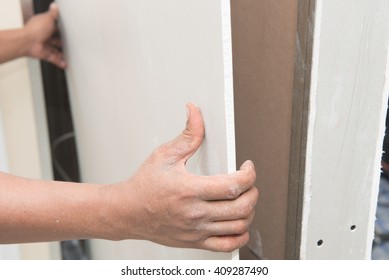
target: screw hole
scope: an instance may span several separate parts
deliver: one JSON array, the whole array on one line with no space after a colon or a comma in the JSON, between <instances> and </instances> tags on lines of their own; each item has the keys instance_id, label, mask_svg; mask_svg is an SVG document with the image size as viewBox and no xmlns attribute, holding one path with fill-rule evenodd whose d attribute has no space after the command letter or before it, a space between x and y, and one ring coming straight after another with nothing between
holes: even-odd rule
<instances>
[{"instance_id":1,"label":"screw hole","mask_svg":"<svg viewBox=\"0 0 389 280\"><path fill-rule=\"evenodd\" d=\"M350 228L351 231L354 231L356 229L356 225L352 225Z\"/></svg>"},{"instance_id":2,"label":"screw hole","mask_svg":"<svg viewBox=\"0 0 389 280\"><path fill-rule=\"evenodd\" d=\"M319 247L323 245L323 240L319 240L317 243L317 247L318 245Z\"/></svg>"}]
</instances>

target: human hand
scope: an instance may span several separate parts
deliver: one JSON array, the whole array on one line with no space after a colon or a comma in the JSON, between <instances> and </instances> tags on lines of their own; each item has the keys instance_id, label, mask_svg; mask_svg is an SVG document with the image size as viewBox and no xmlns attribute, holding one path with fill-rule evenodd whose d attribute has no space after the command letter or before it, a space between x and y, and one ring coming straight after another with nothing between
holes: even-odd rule
<instances>
[{"instance_id":1,"label":"human hand","mask_svg":"<svg viewBox=\"0 0 389 280\"><path fill-rule=\"evenodd\" d=\"M201 145L204 135L204 126L202 117L198 107L188 103L188 119L185 130L178 137L156 149L131 178L124 182L112 186L111 206L116 205L110 210L111 226L117 235L109 238L117 240L126 239L145 239L168 246L197 248L215 251L229 252L241 247L249 240L248 228L253 219L255 206L258 198L258 190L253 185L256 178L254 166L251 161L246 161L239 170L231 174L224 174L212 176L200 176L189 173L186 169L186 162Z\"/></svg>"},{"instance_id":2,"label":"human hand","mask_svg":"<svg viewBox=\"0 0 389 280\"><path fill-rule=\"evenodd\" d=\"M65 68L66 64L61 48L62 47L61 40L56 36L57 29L56 24L59 14L58 6L53 3L47 12L33 16L25 25L24 29L27 39L26 55L35 58L44 60L54 64L60 68Z\"/></svg>"}]
</instances>

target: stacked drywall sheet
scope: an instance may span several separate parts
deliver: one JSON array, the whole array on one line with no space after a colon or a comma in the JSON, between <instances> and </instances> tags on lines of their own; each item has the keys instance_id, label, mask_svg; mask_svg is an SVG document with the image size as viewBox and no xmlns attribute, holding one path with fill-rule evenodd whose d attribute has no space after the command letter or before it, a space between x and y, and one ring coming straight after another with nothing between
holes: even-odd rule
<instances>
[{"instance_id":1,"label":"stacked drywall sheet","mask_svg":"<svg viewBox=\"0 0 389 280\"><path fill-rule=\"evenodd\" d=\"M389 21L387 15L389 11L389 2L384 0L371 2L367 1L317 1L312 66L309 125L308 130L307 161L305 175L304 209L302 225L301 259L359 259L370 258L373 235L383 134L385 126L384 122L389 89L388 78L388 65Z\"/></svg>"},{"instance_id":2,"label":"stacked drywall sheet","mask_svg":"<svg viewBox=\"0 0 389 280\"><path fill-rule=\"evenodd\" d=\"M184 127L186 121L185 104L192 101L201 108L206 125L206 138L198 153L189 161L189 170L194 173L208 175L235 171L235 163L232 84L232 63L229 1L191 0L187 1L175 0L157 1L147 0L113 1L98 0L78 1L59 0L62 31L69 68L67 74L83 181L105 183L123 180L130 176L156 147L178 135ZM232 255L198 250L174 249L143 241L110 242L106 241L91 241L92 258L100 259L230 259Z\"/></svg>"}]
</instances>

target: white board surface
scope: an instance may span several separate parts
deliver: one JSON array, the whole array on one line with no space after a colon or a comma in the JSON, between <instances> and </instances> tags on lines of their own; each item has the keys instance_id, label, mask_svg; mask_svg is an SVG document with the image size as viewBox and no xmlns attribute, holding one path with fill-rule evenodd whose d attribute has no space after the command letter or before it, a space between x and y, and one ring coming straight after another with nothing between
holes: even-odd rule
<instances>
[{"instance_id":1,"label":"white board surface","mask_svg":"<svg viewBox=\"0 0 389 280\"><path fill-rule=\"evenodd\" d=\"M202 111L206 128L206 139L199 151L189 162L189 170L198 174L209 175L235 171L234 120L233 116L231 36L230 25L229 0L128 0L124 1L88 0L80 1L58 0L61 14L60 20L65 44L65 50L69 66L67 75L82 177L85 182L107 183L127 179L156 147L178 135L184 127L186 119L185 104L193 101ZM207 251L169 248L144 241L111 242L107 241L91 241L92 257L96 259L230 259L232 254L211 253Z\"/></svg>"},{"instance_id":2,"label":"white board surface","mask_svg":"<svg viewBox=\"0 0 389 280\"><path fill-rule=\"evenodd\" d=\"M302 227L301 258L306 259L368 259L371 253L374 225L375 209L378 191L378 183L386 107L389 88L388 80L389 12L389 2L385 0L376 1L352 0L345 1L327 0L317 0L316 18L313 55L308 142L306 181L304 200L304 214Z\"/></svg>"}]
</instances>

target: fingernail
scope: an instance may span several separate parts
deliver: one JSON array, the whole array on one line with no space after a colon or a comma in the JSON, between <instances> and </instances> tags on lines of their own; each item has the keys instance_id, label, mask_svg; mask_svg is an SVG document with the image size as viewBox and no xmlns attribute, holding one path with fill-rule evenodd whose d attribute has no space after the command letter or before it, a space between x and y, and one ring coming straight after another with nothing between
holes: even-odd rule
<instances>
[{"instance_id":1,"label":"fingernail","mask_svg":"<svg viewBox=\"0 0 389 280\"><path fill-rule=\"evenodd\" d=\"M254 165L252 161L248 160L244 162L241 167L243 169L254 168Z\"/></svg>"}]
</instances>

